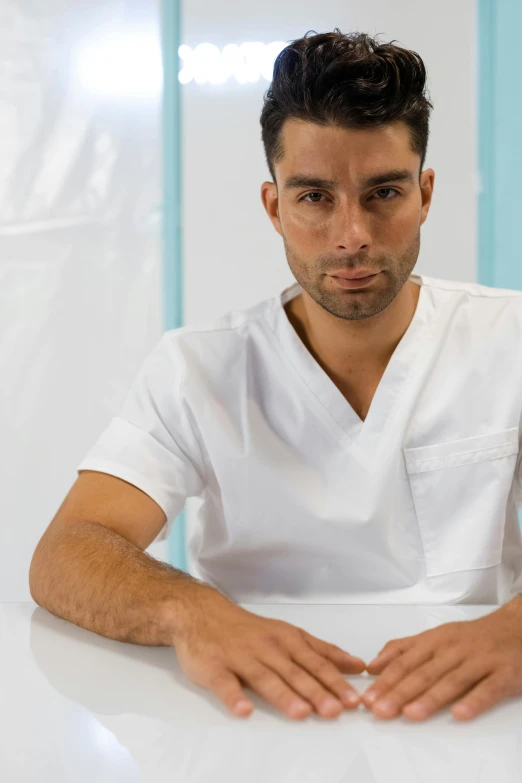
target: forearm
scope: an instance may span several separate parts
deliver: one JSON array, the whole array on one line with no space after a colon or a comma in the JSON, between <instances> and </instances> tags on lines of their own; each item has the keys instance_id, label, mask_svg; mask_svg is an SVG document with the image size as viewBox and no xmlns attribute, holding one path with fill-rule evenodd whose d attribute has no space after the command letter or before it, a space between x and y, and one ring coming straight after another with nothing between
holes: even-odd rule
<instances>
[{"instance_id":1,"label":"forearm","mask_svg":"<svg viewBox=\"0 0 522 783\"><path fill-rule=\"evenodd\" d=\"M173 646L190 622L191 610L212 596L222 600L230 600L214 588L167 564L154 559L126 539L108 528L92 523L82 523L62 531L49 540L42 539L34 552L29 575L31 594L36 603L55 615L103 636L120 641L153 646Z\"/></svg>"}]
</instances>

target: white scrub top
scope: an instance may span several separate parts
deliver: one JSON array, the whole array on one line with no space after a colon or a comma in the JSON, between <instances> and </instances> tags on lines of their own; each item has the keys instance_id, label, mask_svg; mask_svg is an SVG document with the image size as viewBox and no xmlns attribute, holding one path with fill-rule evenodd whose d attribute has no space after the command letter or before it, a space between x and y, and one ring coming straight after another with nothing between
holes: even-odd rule
<instances>
[{"instance_id":1,"label":"white scrub top","mask_svg":"<svg viewBox=\"0 0 522 783\"><path fill-rule=\"evenodd\" d=\"M102 471L121 478L148 494L163 510L168 520L157 540L165 538L188 497L201 497L195 528L188 539L191 574L217 588L238 603L304 603L501 604L522 591L522 543L517 511L522 504L520 460L522 391L522 292L411 274L410 279L421 286L415 315L387 365L364 422L309 352L290 323L283 305L302 291L298 283L248 309L228 313L211 322L166 331L141 367L120 409L76 470Z\"/></svg>"}]
</instances>

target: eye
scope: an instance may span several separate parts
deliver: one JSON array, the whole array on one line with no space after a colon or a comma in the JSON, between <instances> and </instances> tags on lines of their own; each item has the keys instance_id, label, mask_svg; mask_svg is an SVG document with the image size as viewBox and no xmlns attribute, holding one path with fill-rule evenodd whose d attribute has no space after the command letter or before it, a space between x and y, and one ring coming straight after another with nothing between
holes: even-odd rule
<instances>
[{"instance_id":1,"label":"eye","mask_svg":"<svg viewBox=\"0 0 522 783\"><path fill-rule=\"evenodd\" d=\"M318 196L323 197L323 194L316 192L312 192L307 194L302 198L301 197L300 201L305 201L308 197L309 196ZM314 200L312 201L307 201L307 203L312 204L317 204L321 202Z\"/></svg>"},{"instance_id":2,"label":"eye","mask_svg":"<svg viewBox=\"0 0 522 783\"><path fill-rule=\"evenodd\" d=\"M401 194L395 189L391 188L382 188L377 191L375 195L379 194L380 193L393 193L395 197ZM381 198L377 199L382 201L389 200L393 200L393 198Z\"/></svg>"},{"instance_id":3,"label":"eye","mask_svg":"<svg viewBox=\"0 0 522 783\"><path fill-rule=\"evenodd\" d=\"M390 201L401 195L399 191L393 188L381 188L373 195L377 196L377 200L384 201ZM304 201L309 204L319 204L323 202L318 199L324 199L323 193L315 192L310 192L301 198L299 201ZM380 197L386 193L385 197Z\"/></svg>"}]
</instances>

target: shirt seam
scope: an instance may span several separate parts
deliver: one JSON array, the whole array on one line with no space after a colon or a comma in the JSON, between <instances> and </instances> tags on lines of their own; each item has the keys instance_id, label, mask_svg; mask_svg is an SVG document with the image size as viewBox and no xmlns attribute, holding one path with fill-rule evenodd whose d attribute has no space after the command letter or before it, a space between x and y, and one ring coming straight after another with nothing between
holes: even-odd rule
<instances>
[{"instance_id":1,"label":"shirt seam","mask_svg":"<svg viewBox=\"0 0 522 783\"><path fill-rule=\"evenodd\" d=\"M198 445L201 461L204 471L204 488L209 487L209 469L211 466L211 462L207 452L203 447L195 427L192 424L184 405L183 391L187 373L186 363L182 361L182 371L180 375L179 394L179 401L181 414L185 419L186 423L193 435Z\"/></svg>"}]
</instances>

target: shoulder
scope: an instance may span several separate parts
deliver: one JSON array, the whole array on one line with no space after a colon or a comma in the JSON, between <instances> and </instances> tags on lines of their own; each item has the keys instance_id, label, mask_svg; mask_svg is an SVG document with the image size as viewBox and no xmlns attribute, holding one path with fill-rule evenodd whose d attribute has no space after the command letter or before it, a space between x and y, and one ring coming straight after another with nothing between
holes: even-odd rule
<instances>
[{"instance_id":1,"label":"shoulder","mask_svg":"<svg viewBox=\"0 0 522 783\"><path fill-rule=\"evenodd\" d=\"M450 280L424 275L412 276L422 279L422 284L434 291L446 292L457 294L463 294L481 300L497 300L501 298L515 299L522 296L522 291L514 289L507 289L488 286L473 282Z\"/></svg>"},{"instance_id":2,"label":"shoulder","mask_svg":"<svg viewBox=\"0 0 522 783\"><path fill-rule=\"evenodd\" d=\"M178 365L184 375L201 372L220 375L240 360L241 354L263 342L263 337L266 333L266 318L280 303L280 293L261 301L247 308L229 311L212 320L193 323L166 331L161 338L155 349L164 359L168 359L170 363Z\"/></svg>"},{"instance_id":3,"label":"shoulder","mask_svg":"<svg viewBox=\"0 0 522 783\"><path fill-rule=\"evenodd\" d=\"M456 309L471 320L481 320L485 323L489 320L495 320L499 318L512 318L517 319L522 323L522 291L488 286L473 282L449 280L423 275L419 275L425 288L435 307L446 307L450 312Z\"/></svg>"}]
</instances>

